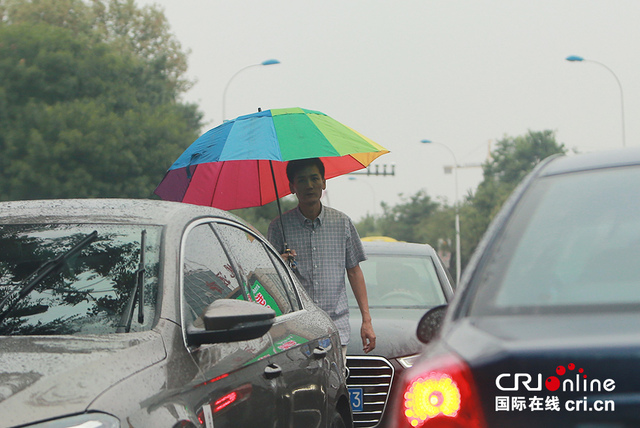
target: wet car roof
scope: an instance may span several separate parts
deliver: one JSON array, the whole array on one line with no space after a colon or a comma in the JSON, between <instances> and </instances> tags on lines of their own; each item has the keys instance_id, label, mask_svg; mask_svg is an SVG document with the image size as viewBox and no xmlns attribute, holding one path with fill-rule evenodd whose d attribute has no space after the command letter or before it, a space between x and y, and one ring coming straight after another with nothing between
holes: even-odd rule
<instances>
[{"instance_id":1,"label":"wet car roof","mask_svg":"<svg viewBox=\"0 0 640 428\"><path fill-rule=\"evenodd\" d=\"M194 217L209 216L238 220L238 218L222 210L182 203L156 200L134 199L54 199L50 200L43 200L0 202L0 221L7 223L49 222L68 221L72 219L80 223L86 223L97 221L112 223L126 223L133 224L140 223L161 225L169 223L177 218L183 217L185 221Z\"/></svg>"}]
</instances>

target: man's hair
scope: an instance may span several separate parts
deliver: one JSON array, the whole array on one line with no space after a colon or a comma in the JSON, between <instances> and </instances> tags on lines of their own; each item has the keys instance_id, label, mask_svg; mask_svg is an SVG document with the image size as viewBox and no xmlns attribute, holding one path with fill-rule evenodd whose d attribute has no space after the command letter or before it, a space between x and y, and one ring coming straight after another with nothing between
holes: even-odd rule
<instances>
[{"instance_id":1,"label":"man's hair","mask_svg":"<svg viewBox=\"0 0 640 428\"><path fill-rule=\"evenodd\" d=\"M318 169L323 180L325 179L325 168L323 162L318 158L308 158L306 159L302 159L289 161L287 165L286 170L287 176L290 183L293 183L296 175L299 171L307 167L312 166L316 166Z\"/></svg>"}]
</instances>

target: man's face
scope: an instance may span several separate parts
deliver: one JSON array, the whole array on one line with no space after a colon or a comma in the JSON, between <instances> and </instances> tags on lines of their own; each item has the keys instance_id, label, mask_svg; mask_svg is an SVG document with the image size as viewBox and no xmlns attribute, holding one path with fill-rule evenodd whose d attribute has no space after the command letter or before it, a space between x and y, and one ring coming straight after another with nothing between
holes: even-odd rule
<instances>
[{"instance_id":1,"label":"man's face","mask_svg":"<svg viewBox=\"0 0 640 428\"><path fill-rule=\"evenodd\" d=\"M310 204L319 201L322 195L322 191L326 188L326 180L323 179L317 166L308 166L301 170L295 175L293 183L290 183L290 190L294 193L301 204Z\"/></svg>"}]
</instances>

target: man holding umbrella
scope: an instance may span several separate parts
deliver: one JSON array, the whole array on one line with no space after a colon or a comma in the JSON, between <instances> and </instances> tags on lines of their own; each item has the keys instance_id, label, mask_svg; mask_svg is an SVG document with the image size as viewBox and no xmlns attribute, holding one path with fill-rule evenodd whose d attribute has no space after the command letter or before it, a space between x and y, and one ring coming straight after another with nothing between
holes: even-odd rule
<instances>
[{"instance_id":1,"label":"man holding umbrella","mask_svg":"<svg viewBox=\"0 0 640 428\"><path fill-rule=\"evenodd\" d=\"M345 214L320 204L320 198L326 186L325 178L331 178L367 167L373 161L389 151L365 136L319 111L296 107L268 110L238 117L209 130L190 145L171 166L154 192L163 199L231 210L264 205L289 193L283 190L289 182L289 189L297 195L299 203L297 208L279 217L282 221L271 223L267 237L281 253L288 249L288 242L298 257L297 275L311 296L330 316L338 326L343 346L349 342L348 306L344 276L346 271L362 315L361 333L364 351L369 352L375 348L375 336L371 321L364 279L358 263L366 259L358 234L350 219Z\"/></svg>"},{"instance_id":2,"label":"man holding umbrella","mask_svg":"<svg viewBox=\"0 0 640 428\"><path fill-rule=\"evenodd\" d=\"M298 206L272 221L268 231L268 238L275 248L281 251L283 258L295 257L295 272L304 287L316 304L329 314L339 330L344 355L346 358L346 346L350 341L349 313L345 281L345 269L362 316L361 337L364 351L368 353L374 349L376 340L369 311L365 280L359 264L366 259L360 238L350 218L342 212L323 206L320 200L326 185L324 164L318 157L289 161L286 170L291 192L295 194L298 200ZM291 249L284 247L288 244ZM284 235L288 242L284 242Z\"/></svg>"}]
</instances>

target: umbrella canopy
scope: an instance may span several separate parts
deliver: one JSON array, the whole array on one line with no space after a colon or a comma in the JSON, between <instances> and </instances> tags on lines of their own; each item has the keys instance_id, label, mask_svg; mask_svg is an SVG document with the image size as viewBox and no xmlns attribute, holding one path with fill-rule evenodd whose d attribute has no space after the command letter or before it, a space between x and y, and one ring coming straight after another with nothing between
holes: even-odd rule
<instances>
[{"instance_id":1,"label":"umbrella canopy","mask_svg":"<svg viewBox=\"0 0 640 428\"><path fill-rule=\"evenodd\" d=\"M215 207L227 210L259 206L266 204L291 193L286 175L286 163L291 160L319 157L325 165L325 178L331 178L366 167L378 157L389 152L384 147L321 112L298 108L268 110L240 117L222 124L208 131L199 138L174 162L154 192L162 199Z\"/></svg>"}]
</instances>

